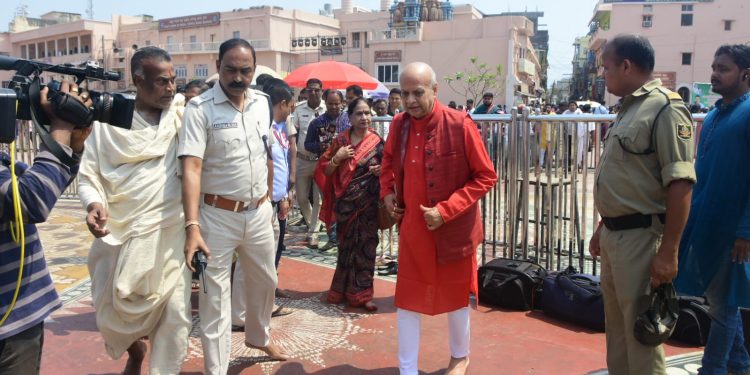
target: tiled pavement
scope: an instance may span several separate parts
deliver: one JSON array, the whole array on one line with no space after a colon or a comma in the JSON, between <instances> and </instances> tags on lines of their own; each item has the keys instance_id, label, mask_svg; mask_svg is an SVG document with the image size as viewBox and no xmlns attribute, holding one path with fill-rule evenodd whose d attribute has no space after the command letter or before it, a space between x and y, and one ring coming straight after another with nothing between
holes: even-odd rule
<instances>
[{"instance_id":1,"label":"tiled pavement","mask_svg":"<svg viewBox=\"0 0 750 375\"><path fill-rule=\"evenodd\" d=\"M395 311L393 305L394 279L390 277L377 277L375 302L381 307L377 314L367 314L360 310L325 304L321 298L329 283L335 263L335 252L323 253L305 248L301 233L291 232L287 240L288 252L280 268L280 287L291 292L293 298L283 301L294 313L272 320L273 336L293 357L287 363L267 362L258 351L243 348L241 333L233 333L232 374L397 374ZM84 213L77 201L61 200L40 230L53 278L65 306L47 321L42 368L42 374L103 374L120 373L126 359L112 360L106 355L95 325L90 295L90 283L86 266L86 256L91 239L84 223ZM481 306L471 312L472 326L472 362L469 374L605 374L604 336L556 321L539 312L510 312ZM448 350L444 316L423 319L420 367L427 374L439 374L447 362ZM666 349L670 359L670 375L696 374L700 353L697 348L669 345ZM182 371L186 374L202 373L201 347L194 327L190 340L190 350Z\"/></svg>"}]
</instances>

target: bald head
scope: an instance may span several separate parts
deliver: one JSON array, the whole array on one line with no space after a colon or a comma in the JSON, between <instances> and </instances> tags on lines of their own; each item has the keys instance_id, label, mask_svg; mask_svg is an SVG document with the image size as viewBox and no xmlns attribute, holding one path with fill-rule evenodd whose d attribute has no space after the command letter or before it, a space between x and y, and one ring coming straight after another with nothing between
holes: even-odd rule
<instances>
[{"instance_id":1,"label":"bald head","mask_svg":"<svg viewBox=\"0 0 750 375\"><path fill-rule=\"evenodd\" d=\"M400 76L400 82L406 79L410 79L417 80L427 86L433 86L437 85L437 80L435 71L426 63L422 62L414 62L407 65L402 72Z\"/></svg>"},{"instance_id":2,"label":"bald head","mask_svg":"<svg viewBox=\"0 0 750 375\"><path fill-rule=\"evenodd\" d=\"M407 65L402 72L399 79L402 93L402 101L406 112L418 119L428 115L433 111L438 88L435 71L427 64L422 62L415 62Z\"/></svg>"}]
</instances>

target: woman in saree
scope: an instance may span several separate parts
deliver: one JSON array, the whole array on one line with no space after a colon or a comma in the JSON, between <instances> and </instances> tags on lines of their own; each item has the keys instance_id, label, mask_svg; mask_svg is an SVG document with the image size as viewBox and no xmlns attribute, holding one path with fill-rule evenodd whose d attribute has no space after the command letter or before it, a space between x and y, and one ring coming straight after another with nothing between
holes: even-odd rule
<instances>
[{"instance_id":1,"label":"woman in saree","mask_svg":"<svg viewBox=\"0 0 750 375\"><path fill-rule=\"evenodd\" d=\"M378 230L379 179L384 141L371 127L371 110L367 101L360 97L349 104L346 113L350 118L351 127L338 135L320 160L328 181L324 194L324 200L329 208L329 220L335 219L339 244L337 265L327 298L328 303L340 303L346 301L353 307L363 307L369 311L376 311L377 307L373 302L373 286L376 252L379 240ZM327 215L321 211L321 216Z\"/></svg>"}]
</instances>

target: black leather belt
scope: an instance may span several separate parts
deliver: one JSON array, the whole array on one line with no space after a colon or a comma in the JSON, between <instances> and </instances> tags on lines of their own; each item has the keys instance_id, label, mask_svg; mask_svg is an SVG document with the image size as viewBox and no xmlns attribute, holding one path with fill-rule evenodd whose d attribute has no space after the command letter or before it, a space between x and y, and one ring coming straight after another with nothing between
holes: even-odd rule
<instances>
[{"instance_id":1,"label":"black leather belt","mask_svg":"<svg viewBox=\"0 0 750 375\"><path fill-rule=\"evenodd\" d=\"M606 228L613 231L617 231L641 228L649 228L652 224L652 217L655 215L633 214L617 217L602 217L602 221ZM665 222L665 214L656 214L662 224Z\"/></svg>"}]
</instances>

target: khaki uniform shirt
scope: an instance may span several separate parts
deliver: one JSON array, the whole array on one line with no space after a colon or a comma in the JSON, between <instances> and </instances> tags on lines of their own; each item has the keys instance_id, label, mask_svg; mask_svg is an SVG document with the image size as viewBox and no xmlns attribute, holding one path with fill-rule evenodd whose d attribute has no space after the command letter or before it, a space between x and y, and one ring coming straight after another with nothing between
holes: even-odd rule
<instances>
[{"instance_id":1,"label":"khaki uniform shirt","mask_svg":"<svg viewBox=\"0 0 750 375\"><path fill-rule=\"evenodd\" d=\"M304 144L307 134L308 127L311 121L317 117L323 114L326 110L325 104L322 101L317 108L310 108L307 101L304 101L297 104L292 114L293 118L293 123L297 130L297 151L302 154L309 157L315 157L316 155L306 150Z\"/></svg>"},{"instance_id":2,"label":"khaki uniform shirt","mask_svg":"<svg viewBox=\"0 0 750 375\"><path fill-rule=\"evenodd\" d=\"M604 217L616 217L633 214L654 214L665 213L667 187L672 181L682 179L695 182L696 178L693 162L694 150L692 121L688 110L679 95L661 86L661 81L656 79L648 82L632 94L622 98L622 108L614 122L606 134L602 158L596 172L596 184L594 194L594 202L599 213ZM645 155L632 154L646 152L651 144L654 151ZM664 106L664 108L657 120L657 115Z\"/></svg>"},{"instance_id":3,"label":"khaki uniform shirt","mask_svg":"<svg viewBox=\"0 0 750 375\"><path fill-rule=\"evenodd\" d=\"M191 100L186 109L182 127L179 134L178 156L195 156L203 159L201 179L201 192L205 194L215 194L230 199L252 204L265 195L268 190L267 179L268 175L266 143L270 147L274 140L270 127L270 112L268 95L248 88L244 102L244 110L240 111L230 102L218 82L212 89Z\"/></svg>"}]
</instances>

